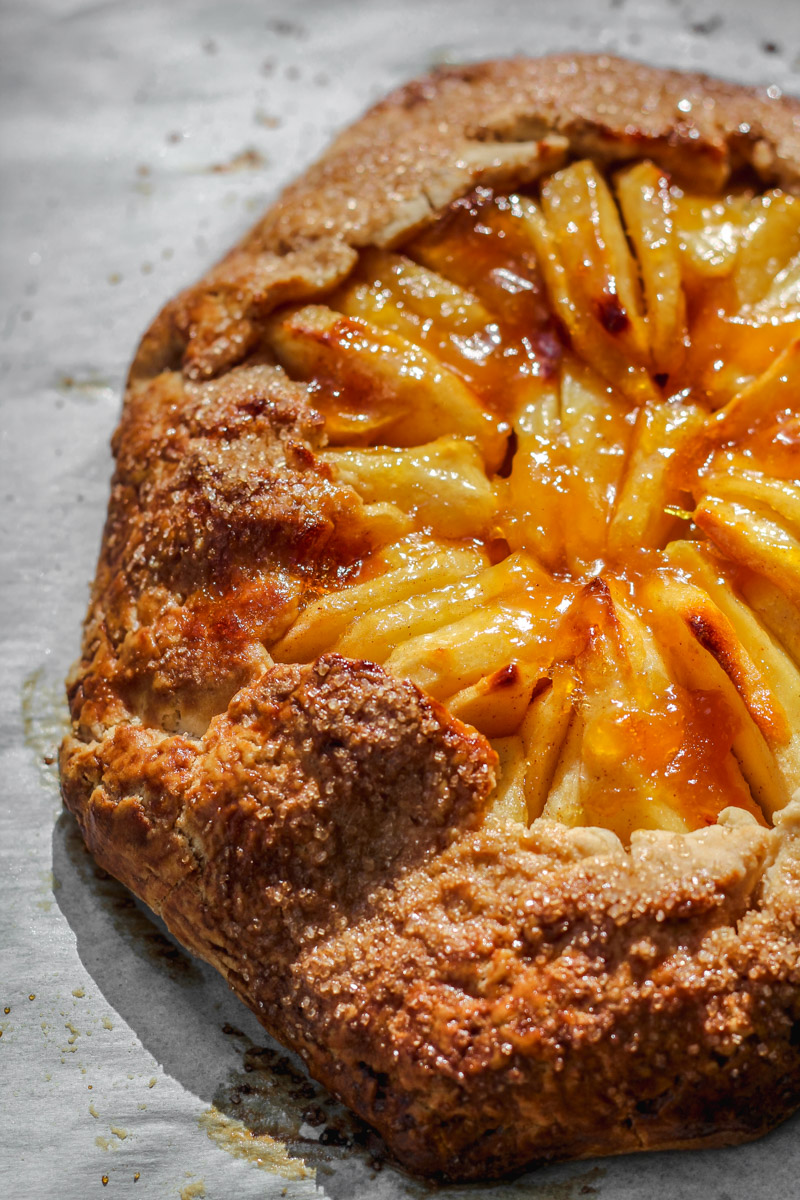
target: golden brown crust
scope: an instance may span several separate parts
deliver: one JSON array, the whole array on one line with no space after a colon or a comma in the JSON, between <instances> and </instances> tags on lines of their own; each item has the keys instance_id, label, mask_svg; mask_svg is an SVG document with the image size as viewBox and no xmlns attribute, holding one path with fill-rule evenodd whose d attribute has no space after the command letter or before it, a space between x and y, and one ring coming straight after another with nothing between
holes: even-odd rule
<instances>
[{"instance_id":1,"label":"golden brown crust","mask_svg":"<svg viewBox=\"0 0 800 1200\"><path fill-rule=\"evenodd\" d=\"M134 374L149 374L180 361L191 378L210 378L242 360L257 341L257 321L278 304L331 288L355 265L354 247L391 244L432 219L436 212L477 184L530 180L557 166L566 154L591 156L605 162L647 156L682 178L718 188L737 169L747 165L763 179L794 191L800 180L800 109L795 101L700 75L666 71L606 56L564 55L535 60L517 59L449 68L399 88L339 137L324 157L297 181L244 239L204 279L169 304L145 338L134 365Z\"/></svg>"},{"instance_id":2,"label":"golden brown crust","mask_svg":"<svg viewBox=\"0 0 800 1200\"><path fill-rule=\"evenodd\" d=\"M729 823L692 835L638 834L628 852L610 835L538 822L528 831L482 816L495 765L488 743L410 685L393 681L378 667L328 656L307 667L273 667L263 646L290 622L299 598L324 572L346 570L373 537L370 513L317 457L321 427L303 388L257 357L259 323L277 303L319 295L348 274L359 246L396 241L477 182L529 180L574 152L608 161L646 154L677 173L717 185L742 166L793 189L800 175L800 105L715 81L602 58L561 57L452 69L401 88L344 135L220 265L163 310L136 355L116 445L117 469L84 646L70 686L75 735L62 746L62 791L98 861L145 898L184 943L216 965L273 1033L302 1052L313 1072L377 1128L411 1169L463 1179L499 1175L536 1160L666 1146L719 1144L758 1135L800 1102L800 801L785 808L774 830Z\"/></svg>"}]
</instances>

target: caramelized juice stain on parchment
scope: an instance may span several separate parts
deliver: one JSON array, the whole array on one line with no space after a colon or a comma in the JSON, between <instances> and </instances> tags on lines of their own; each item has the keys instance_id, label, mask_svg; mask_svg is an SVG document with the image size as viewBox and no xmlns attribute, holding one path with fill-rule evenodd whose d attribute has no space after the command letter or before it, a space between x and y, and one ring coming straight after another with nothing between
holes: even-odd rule
<instances>
[{"instance_id":1,"label":"caramelized juice stain on parchment","mask_svg":"<svg viewBox=\"0 0 800 1200\"><path fill-rule=\"evenodd\" d=\"M338 1162L357 1154L368 1170L380 1169L386 1153L384 1145L376 1133L340 1104L278 1049L256 1045L236 1027L224 1025L222 1030L243 1047L242 1069L233 1071L215 1093L212 1106L199 1116L198 1125L215 1144L236 1157L242 1158L268 1172L289 1179L302 1179L330 1173Z\"/></svg>"},{"instance_id":2,"label":"caramelized juice stain on parchment","mask_svg":"<svg viewBox=\"0 0 800 1200\"><path fill-rule=\"evenodd\" d=\"M58 748L62 738L69 731L70 725L63 680L48 678L46 665L42 665L30 673L23 682L21 690L21 707L24 743L33 754L40 779L49 786L57 785L58 775L57 764Z\"/></svg>"}]
</instances>

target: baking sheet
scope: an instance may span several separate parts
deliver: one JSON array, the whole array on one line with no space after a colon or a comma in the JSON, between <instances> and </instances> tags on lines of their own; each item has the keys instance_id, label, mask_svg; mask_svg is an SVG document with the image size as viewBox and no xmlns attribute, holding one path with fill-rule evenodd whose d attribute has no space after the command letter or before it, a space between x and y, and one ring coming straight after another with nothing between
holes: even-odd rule
<instances>
[{"instance_id":1,"label":"baking sheet","mask_svg":"<svg viewBox=\"0 0 800 1200\"><path fill-rule=\"evenodd\" d=\"M576 1200L580 1197L727 1200L796 1197L800 1167L800 1120L795 1118L762 1142L733 1150L666 1154L562 1165L498 1186L431 1189L388 1166L376 1137L336 1106L262 1030L215 973L177 947L121 886L95 868L59 803L53 756L63 725L62 679L75 656L107 498L110 437L127 362L144 327L164 300L211 264L340 127L388 88L440 62L565 49L624 52L659 64L699 68L800 92L800 4L760 0L688 4L651 0L525 2L266 2L96 3L22 0L2 6L3 199L0 334L1 527L0 821L0 1081L0 1197L179 1196L405 1200L436 1195L446 1200Z\"/></svg>"}]
</instances>

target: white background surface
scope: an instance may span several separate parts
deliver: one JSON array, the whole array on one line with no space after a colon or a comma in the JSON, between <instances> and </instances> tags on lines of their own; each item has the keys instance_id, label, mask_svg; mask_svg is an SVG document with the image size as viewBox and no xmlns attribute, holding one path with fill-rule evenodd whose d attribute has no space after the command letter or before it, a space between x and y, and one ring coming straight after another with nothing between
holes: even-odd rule
<instances>
[{"instance_id":1,"label":"white background surface","mask_svg":"<svg viewBox=\"0 0 800 1200\"><path fill-rule=\"evenodd\" d=\"M375 1173L368 1148L331 1145L355 1128L280 1059L280 1053L212 971L175 948L114 880L99 878L59 800L52 757L63 725L62 681L77 647L101 530L110 472L108 440L118 415L121 382L137 339L161 304L214 261L252 222L282 186L320 152L331 134L392 86L443 61L568 49L617 51L665 65L698 68L800 92L800 3L757 0L685 4L653 0L390 2L100 2L7 0L2 6L2 261L0 265L0 530L0 783L3 793L0 833L0 1197L295 1197L351 1200L432 1196L428 1188L386 1167ZM588 1195L610 1200L794 1200L800 1187L800 1120L794 1119L761 1143L733 1150L648 1156L559 1166L498 1187L443 1189L442 1200L575 1200ZM228 1122L243 1114L266 1154L271 1134L300 1179L281 1178L232 1154L231 1131L215 1142L202 1122L212 1103ZM313 1126L305 1119L320 1102L330 1121ZM218 171L248 150L250 166ZM254 1046L269 1048L252 1072Z\"/></svg>"}]
</instances>

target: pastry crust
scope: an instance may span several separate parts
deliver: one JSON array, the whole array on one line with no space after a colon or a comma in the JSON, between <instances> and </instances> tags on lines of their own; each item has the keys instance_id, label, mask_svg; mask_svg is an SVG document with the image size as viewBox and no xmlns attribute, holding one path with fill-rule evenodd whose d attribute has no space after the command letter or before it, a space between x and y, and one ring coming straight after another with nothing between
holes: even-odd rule
<instances>
[{"instance_id":1,"label":"pastry crust","mask_svg":"<svg viewBox=\"0 0 800 1200\"><path fill-rule=\"evenodd\" d=\"M765 93L604 57L560 56L451 68L400 88L349 129L218 266L164 309L138 348L114 445L118 465L82 653L69 685L75 733L61 747L62 793L96 859L144 899L184 944L216 966L272 1033L301 1053L313 1074L379 1130L399 1160L416 1172L461 1179L497 1177L536 1161L655 1148L724 1144L758 1136L800 1104L800 797L778 814L773 830L730 819L691 835L637 832L628 851L611 834L539 820L527 829L484 814L497 760L487 741L413 686L390 678L380 667L327 654L308 666L273 666L263 646L288 628L306 587L364 555L373 530L360 497L317 458L322 429L304 387L258 359L259 324L275 306L327 292L352 270L359 246L395 244L477 184L528 181L579 154L607 163L645 155L680 177L717 186L743 168L788 190L800 190L800 104Z\"/></svg>"}]
</instances>

